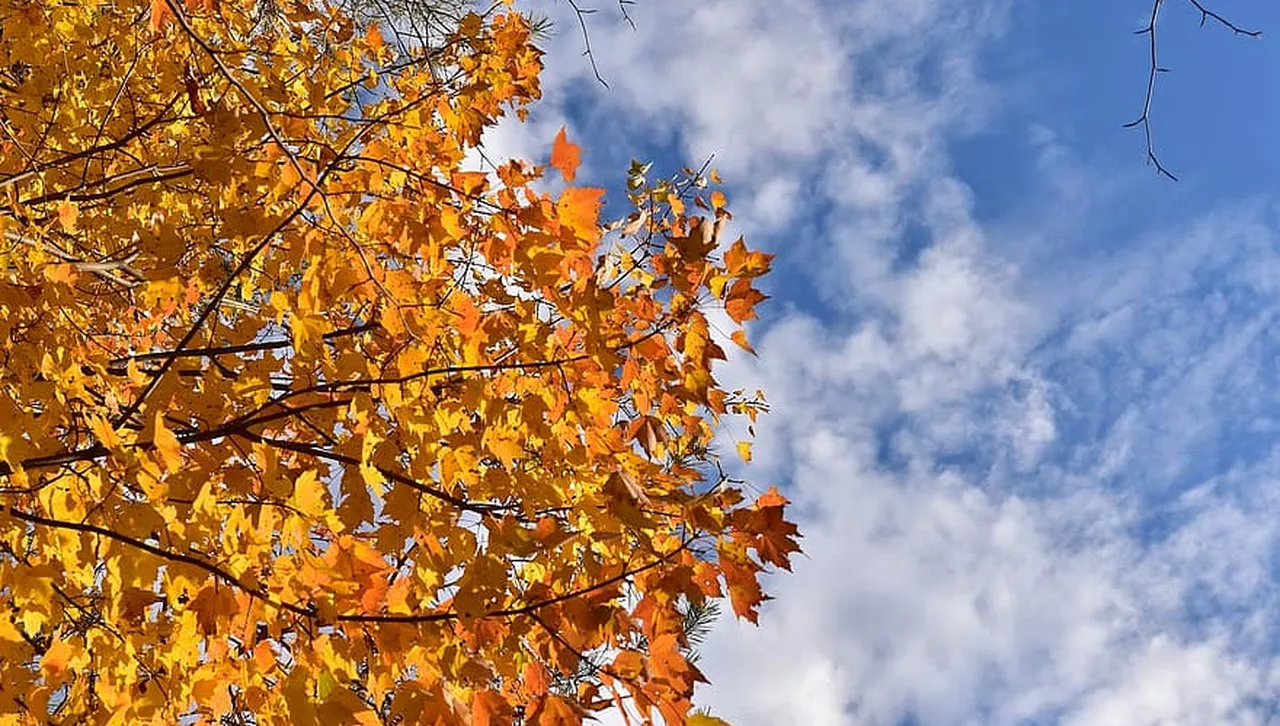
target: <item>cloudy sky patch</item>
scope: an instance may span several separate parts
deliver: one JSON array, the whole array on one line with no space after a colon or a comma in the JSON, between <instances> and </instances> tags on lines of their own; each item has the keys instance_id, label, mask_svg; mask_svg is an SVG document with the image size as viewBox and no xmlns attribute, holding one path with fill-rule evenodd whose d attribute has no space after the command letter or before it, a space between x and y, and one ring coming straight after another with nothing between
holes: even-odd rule
<instances>
[{"instance_id":1,"label":"cloudy sky patch","mask_svg":"<svg viewBox=\"0 0 1280 726\"><path fill-rule=\"evenodd\" d=\"M588 28L605 89L595 81L570 8L556 4L544 104L525 128L505 125L488 137L490 155L541 158L561 122L583 143L587 180L615 187L632 156L672 169L710 157L726 177L738 232L778 256L768 309L751 333L760 357L734 355L721 376L732 386L766 389L774 411L758 425L756 460L743 473L762 488L777 483L795 502L805 536L794 574L774 577L759 627L724 620L705 647L703 666L714 683L697 694L713 712L743 726L959 726L963 725L1164 726L1273 723L1277 698L1276 550L1280 509L1280 379L1277 369L1280 262L1272 150L1256 141L1279 120L1280 106L1248 94L1248 75L1280 50L1237 49L1174 2L1166 9L1170 57L1197 68L1162 84L1157 121L1163 161L1183 174L1179 185L1160 180L1142 162L1142 137L1118 128L1140 107L1145 55L1132 34L1142 16L1099 0L1048 8L1028 2L915 0L638 2L630 7L634 30L604 0ZM1280 11L1238 3L1227 9L1264 28L1275 27Z\"/></svg>"}]
</instances>

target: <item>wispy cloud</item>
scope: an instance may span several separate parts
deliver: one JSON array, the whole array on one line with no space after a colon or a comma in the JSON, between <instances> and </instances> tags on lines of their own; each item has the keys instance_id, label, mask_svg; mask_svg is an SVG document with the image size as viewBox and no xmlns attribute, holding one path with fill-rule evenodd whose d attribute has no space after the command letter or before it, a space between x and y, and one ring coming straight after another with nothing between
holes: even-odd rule
<instances>
[{"instance_id":1,"label":"wispy cloud","mask_svg":"<svg viewBox=\"0 0 1280 726\"><path fill-rule=\"evenodd\" d=\"M768 3L761 0L647 0L632 9L637 27L593 21L591 41L610 90L596 88L571 16L554 39L539 150L567 117L600 171L635 154L638 147L664 149L678 165L715 153L731 182L740 231L781 255L774 315L755 335L760 358L734 357L723 375L732 384L767 390L775 411L761 423L751 479L783 484L803 519L805 552L793 574L770 581L777 596L756 627L725 621L704 651L713 686L698 695L713 710L744 725L1061 724L1072 726L1262 724L1271 718L1277 599L1272 577L1280 509L1280 457L1276 456L1275 293L1280 280L1274 210L1259 201L1172 221L1141 235L1097 240L1124 225L1088 224L1082 218L1122 219L1133 198L1131 182L1081 162L1047 124L1027 131L1028 164L1043 179L1008 216L983 222L973 215L973 191L949 163L950 142L1000 111L996 83L978 74L984 45L1006 27L1006 3L921 0ZM511 134L502 144L519 153L533 138Z\"/></svg>"}]
</instances>

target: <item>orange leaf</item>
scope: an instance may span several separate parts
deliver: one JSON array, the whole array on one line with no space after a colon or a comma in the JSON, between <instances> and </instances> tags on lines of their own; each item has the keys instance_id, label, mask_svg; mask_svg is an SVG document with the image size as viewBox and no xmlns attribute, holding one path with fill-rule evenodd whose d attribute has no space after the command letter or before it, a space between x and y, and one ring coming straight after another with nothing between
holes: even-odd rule
<instances>
[{"instance_id":1,"label":"orange leaf","mask_svg":"<svg viewBox=\"0 0 1280 726\"><path fill-rule=\"evenodd\" d=\"M571 228L580 239L594 241L599 238L598 221L599 211L602 205L603 189L593 188L570 188L563 191L557 203L557 213L560 220Z\"/></svg>"},{"instance_id":2,"label":"orange leaf","mask_svg":"<svg viewBox=\"0 0 1280 726\"><path fill-rule=\"evenodd\" d=\"M52 677L57 678L68 669L71 656L76 652L72 645L65 639L57 639L50 645L41 658L40 665L41 669L49 673Z\"/></svg>"},{"instance_id":3,"label":"orange leaf","mask_svg":"<svg viewBox=\"0 0 1280 726\"><path fill-rule=\"evenodd\" d=\"M736 616L754 623L758 622L757 609L762 602L767 599L760 587L754 566L749 563L743 566L724 557L722 552L720 565L727 585L731 604Z\"/></svg>"},{"instance_id":4,"label":"orange leaf","mask_svg":"<svg viewBox=\"0 0 1280 726\"><path fill-rule=\"evenodd\" d=\"M499 692L491 690L476 691L472 700L472 726L494 726L511 722L512 708Z\"/></svg>"},{"instance_id":5,"label":"orange leaf","mask_svg":"<svg viewBox=\"0 0 1280 726\"><path fill-rule=\"evenodd\" d=\"M166 0L152 0L150 10L150 26L153 31L162 29L175 19L173 14Z\"/></svg>"},{"instance_id":6,"label":"orange leaf","mask_svg":"<svg viewBox=\"0 0 1280 726\"><path fill-rule=\"evenodd\" d=\"M739 279L731 287L725 301L725 311L732 320L739 324L748 320L756 318L755 308L756 304L769 298L750 285L750 279Z\"/></svg>"},{"instance_id":7,"label":"orange leaf","mask_svg":"<svg viewBox=\"0 0 1280 726\"><path fill-rule=\"evenodd\" d=\"M611 670L620 677L627 680L634 680L642 674L644 669L644 661L643 656L640 652L632 650L622 650L614 659Z\"/></svg>"},{"instance_id":8,"label":"orange leaf","mask_svg":"<svg viewBox=\"0 0 1280 726\"><path fill-rule=\"evenodd\" d=\"M639 418L632 427L631 438L639 443L648 456L653 456L659 445L666 441L666 433L660 421L648 416Z\"/></svg>"},{"instance_id":9,"label":"orange leaf","mask_svg":"<svg viewBox=\"0 0 1280 726\"><path fill-rule=\"evenodd\" d=\"M77 281L79 277L79 272L73 264L60 263L47 265L43 269L43 274L45 278L53 282L69 285L74 285Z\"/></svg>"},{"instance_id":10,"label":"orange leaf","mask_svg":"<svg viewBox=\"0 0 1280 726\"><path fill-rule=\"evenodd\" d=\"M624 493L631 499L646 505L651 505L651 501L643 489L632 475L625 471L620 470L610 473L607 483L615 494L620 494Z\"/></svg>"},{"instance_id":11,"label":"orange leaf","mask_svg":"<svg viewBox=\"0 0 1280 726\"><path fill-rule=\"evenodd\" d=\"M749 251L740 237L725 253L723 258L727 271L731 276L740 277L756 277L769 271L771 262L775 256L756 251Z\"/></svg>"},{"instance_id":12,"label":"orange leaf","mask_svg":"<svg viewBox=\"0 0 1280 726\"><path fill-rule=\"evenodd\" d=\"M522 675L522 682L526 691L532 695L539 696L547 694L551 686L550 675L546 667L535 660L525 665Z\"/></svg>"},{"instance_id":13,"label":"orange leaf","mask_svg":"<svg viewBox=\"0 0 1280 726\"><path fill-rule=\"evenodd\" d=\"M775 485L766 492L758 497L754 504L757 509L779 507L783 507L788 504L788 500L782 496Z\"/></svg>"},{"instance_id":14,"label":"orange leaf","mask_svg":"<svg viewBox=\"0 0 1280 726\"><path fill-rule=\"evenodd\" d=\"M79 210L76 205L68 201L64 201L58 205L57 214L59 223L63 230L69 233L75 231L79 214Z\"/></svg>"},{"instance_id":15,"label":"orange leaf","mask_svg":"<svg viewBox=\"0 0 1280 726\"><path fill-rule=\"evenodd\" d=\"M749 529L756 533L752 544L761 562L767 563L790 571L789 555L801 550L795 540L799 535L797 526L785 519L784 512L787 501L774 487L756 501L754 505L755 512Z\"/></svg>"},{"instance_id":16,"label":"orange leaf","mask_svg":"<svg viewBox=\"0 0 1280 726\"><path fill-rule=\"evenodd\" d=\"M559 170L566 182L572 182L576 175L576 170L580 163L580 146L567 141L566 130L563 125L554 140L551 156L550 165Z\"/></svg>"},{"instance_id":17,"label":"orange leaf","mask_svg":"<svg viewBox=\"0 0 1280 726\"><path fill-rule=\"evenodd\" d=\"M749 343L744 330L742 329L737 329L730 336L731 340L747 352L753 355L758 355L754 349Z\"/></svg>"},{"instance_id":18,"label":"orange leaf","mask_svg":"<svg viewBox=\"0 0 1280 726\"><path fill-rule=\"evenodd\" d=\"M582 722L582 716L576 712L569 702L558 696L551 696L546 699L543 709L536 722L530 721L531 726L579 726Z\"/></svg>"}]
</instances>

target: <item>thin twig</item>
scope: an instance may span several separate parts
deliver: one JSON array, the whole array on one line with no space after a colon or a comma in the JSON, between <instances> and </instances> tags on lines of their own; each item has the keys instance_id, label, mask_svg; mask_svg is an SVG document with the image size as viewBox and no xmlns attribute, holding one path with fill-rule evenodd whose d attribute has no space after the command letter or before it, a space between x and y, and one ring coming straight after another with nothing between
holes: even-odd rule
<instances>
[{"instance_id":1,"label":"thin twig","mask_svg":"<svg viewBox=\"0 0 1280 726\"><path fill-rule=\"evenodd\" d=\"M210 561L200 554L173 551L112 529L88 523L60 520L11 506L3 508L9 516L35 526L80 533L102 537L150 554L165 561L186 564L199 569L220 581L271 607L308 619L317 619L318 613L312 605L280 599L272 595L264 584L247 582L225 567ZM677 548L642 565L624 570L617 575L562 594L531 602L475 614L479 618L501 618L530 615L548 607L597 592L667 563L687 549L694 540L687 540ZM457 620L464 616L450 609L406 614L345 613L332 618L332 622L417 624Z\"/></svg>"},{"instance_id":2,"label":"thin twig","mask_svg":"<svg viewBox=\"0 0 1280 726\"><path fill-rule=\"evenodd\" d=\"M1147 161L1153 165L1158 174L1176 182L1178 178L1162 164L1155 151L1152 134L1151 115L1157 73L1168 72L1169 69L1160 66L1158 60L1158 34L1159 12L1165 0L1153 0L1149 22L1145 27L1135 32L1136 35L1148 35L1150 64L1146 90L1141 115L1134 121L1124 124L1124 128L1142 127L1144 135ZM1203 27L1210 20L1232 32L1233 35L1241 35L1253 38L1261 38L1262 32L1244 29L1223 16L1209 9L1199 0L1186 0L1200 15L1200 26Z\"/></svg>"},{"instance_id":3,"label":"thin twig","mask_svg":"<svg viewBox=\"0 0 1280 726\"><path fill-rule=\"evenodd\" d=\"M580 27L584 44L584 55L588 58L594 75L597 81L606 88L610 87L600 73L591 47L589 34L586 22L586 16L595 13L597 9L581 7L575 0L566 0L574 11Z\"/></svg>"}]
</instances>

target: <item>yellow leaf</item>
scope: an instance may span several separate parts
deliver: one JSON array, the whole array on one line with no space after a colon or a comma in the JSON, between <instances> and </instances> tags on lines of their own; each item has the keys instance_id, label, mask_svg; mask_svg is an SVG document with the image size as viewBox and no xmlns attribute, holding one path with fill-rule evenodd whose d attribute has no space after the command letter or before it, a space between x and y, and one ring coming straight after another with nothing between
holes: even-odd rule
<instances>
[{"instance_id":1,"label":"yellow leaf","mask_svg":"<svg viewBox=\"0 0 1280 726\"><path fill-rule=\"evenodd\" d=\"M100 444L110 451L117 452L122 448L122 442L118 434L104 416L94 416L89 418L88 424L91 432Z\"/></svg>"},{"instance_id":2,"label":"yellow leaf","mask_svg":"<svg viewBox=\"0 0 1280 726\"><path fill-rule=\"evenodd\" d=\"M24 631L29 634L38 634L43 626L49 619L47 613L32 607L24 608L19 617Z\"/></svg>"},{"instance_id":3,"label":"yellow leaf","mask_svg":"<svg viewBox=\"0 0 1280 726\"><path fill-rule=\"evenodd\" d=\"M338 684L332 673L326 671L321 673L317 679L316 690L317 695L320 700L327 700Z\"/></svg>"},{"instance_id":4,"label":"yellow leaf","mask_svg":"<svg viewBox=\"0 0 1280 726\"><path fill-rule=\"evenodd\" d=\"M291 503L298 510L311 517L319 517L327 507L326 496L327 492L325 486L320 482L316 471L308 468L295 480Z\"/></svg>"},{"instance_id":5,"label":"yellow leaf","mask_svg":"<svg viewBox=\"0 0 1280 726\"><path fill-rule=\"evenodd\" d=\"M745 462L750 462L752 459L752 443L743 441L744 442L737 442L736 447L738 453Z\"/></svg>"},{"instance_id":6,"label":"yellow leaf","mask_svg":"<svg viewBox=\"0 0 1280 726\"><path fill-rule=\"evenodd\" d=\"M485 433L486 447L502 462L503 466L509 469L513 468L515 460L522 458L525 453L520 441L512 432L503 430L490 429Z\"/></svg>"},{"instance_id":7,"label":"yellow leaf","mask_svg":"<svg viewBox=\"0 0 1280 726\"><path fill-rule=\"evenodd\" d=\"M165 427L162 412L158 411L154 416L155 426L153 443L166 470L172 472L179 470L183 465L182 446L174 434Z\"/></svg>"}]
</instances>

